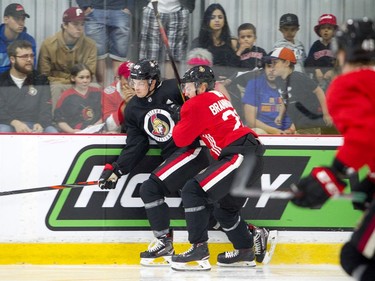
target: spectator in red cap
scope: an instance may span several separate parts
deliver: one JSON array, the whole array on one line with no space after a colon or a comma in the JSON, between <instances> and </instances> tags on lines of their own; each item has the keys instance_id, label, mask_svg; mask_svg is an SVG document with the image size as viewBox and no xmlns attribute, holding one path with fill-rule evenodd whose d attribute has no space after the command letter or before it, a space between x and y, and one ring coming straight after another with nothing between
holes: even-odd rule
<instances>
[{"instance_id":1,"label":"spectator in red cap","mask_svg":"<svg viewBox=\"0 0 375 281\"><path fill-rule=\"evenodd\" d=\"M17 3L12 3L7 6L4 11L3 23L0 26L0 74L10 69L11 65L9 58L7 54L7 47L13 42L17 40L24 40L28 41L32 44L32 48L34 55L36 52L36 45L35 40L32 36L28 34L25 25L25 19L31 17L25 11L23 6ZM36 60L34 60L34 65L36 64Z\"/></svg>"},{"instance_id":2,"label":"spectator in red cap","mask_svg":"<svg viewBox=\"0 0 375 281\"><path fill-rule=\"evenodd\" d=\"M274 49L270 55L265 57L265 63L272 66L274 75L277 77L275 81L279 93L283 101L276 123L280 123L285 113L290 117L295 127L297 134L321 134L321 127L331 126L332 122L328 112L324 93L319 85L305 74L294 70L297 60L293 50L284 47Z\"/></svg>"},{"instance_id":3,"label":"spectator in red cap","mask_svg":"<svg viewBox=\"0 0 375 281\"><path fill-rule=\"evenodd\" d=\"M61 31L48 38L43 41L40 49L38 61L38 69L42 74L47 75L51 83L52 103L53 108L54 108L63 90L64 91L71 87L70 74L70 70L75 64L82 63L88 66L92 73L95 73L97 57L97 49L94 41L84 35L84 25L85 17L83 11L77 7L70 7L63 13L62 20Z\"/></svg>"},{"instance_id":4,"label":"spectator in red cap","mask_svg":"<svg viewBox=\"0 0 375 281\"><path fill-rule=\"evenodd\" d=\"M118 69L117 74L116 80L110 85L105 88L102 93L102 102L103 118L102 118L105 123L106 131L112 133L117 133L121 131L121 126L124 119L124 111L125 107L128 102L135 94L134 89L130 87L128 81L130 74L130 70L134 63L128 61L121 64Z\"/></svg>"},{"instance_id":5,"label":"spectator in red cap","mask_svg":"<svg viewBox=\"0 0 375 281\"><path fill-rule=\"evenodd\" d=\"M305 62L306 72L310 74L319 84L325 91L334 76L334 72L335 58L331 49L331 41L338 27L336 20L336 17L332 14L324 14L319 17L318 23L313 29L320 38L320 39L314 42L309 51L308 57Z\"/></svg>"}]
</instances>

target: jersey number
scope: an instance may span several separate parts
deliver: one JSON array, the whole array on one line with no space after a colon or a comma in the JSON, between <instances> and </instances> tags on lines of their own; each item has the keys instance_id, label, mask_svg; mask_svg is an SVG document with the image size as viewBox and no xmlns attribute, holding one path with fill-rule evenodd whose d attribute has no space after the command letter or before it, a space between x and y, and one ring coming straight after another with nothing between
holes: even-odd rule
<instances>
[{"instance_id":1,"label":"jersey number","mask_svg":"<svg viewBox=\"0 0 375 281\"><path fill-rule=\"evenodd\" d=\"M233 131L237 130L241 125L242 123L238 114L233 110L227 110L222 114L222 118L225 122L226 121L230 118L230 116L234 117L236 121L235 125L233 129Z\"/></svg>"}]
</instances>

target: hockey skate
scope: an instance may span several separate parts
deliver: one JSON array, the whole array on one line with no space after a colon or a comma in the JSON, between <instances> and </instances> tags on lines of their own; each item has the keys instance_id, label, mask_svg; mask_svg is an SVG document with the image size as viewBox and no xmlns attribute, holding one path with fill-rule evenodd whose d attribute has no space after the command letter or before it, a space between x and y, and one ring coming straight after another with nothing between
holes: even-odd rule
<instances>
[{"instance_id":1,"label":"hockey skate","mask_svg":"<svg viewBox=\"0 0 375 281\"><path fill-rule=\"evenodd\" d=\"M276 246L277 240L277 231L269 231L265 228L259 228L249 223L248 227L250 232L252 233L254 241L254 249L256 261L259 263L268 264L270 261L274 252ZM267 247L269 244L269 251L267 251Z\"/></svg>"},{"instance_id":2,"label":"hockey skate","mask_svg":"<svg viewBox=\"0 0 375 281\"><path fill-rule=\"evenodd\" d=\"M204 243L193 244L190 249L183 253L176 255L172 255L171 269L178 271L206 271L211 269L211 266L209 262L209 256L210 258L207 242L202 242Z\"/></svg>"},{"instance_id":3,"label":"hockey skate","mask_svg":"<svg viewBox=\"0 0 375 281\"><path fill-rule=\"evenodd\" d=\"M171 257L174 253L173 242L173 232L171 231L170 233L164 236L159 238L155 238L148 246L148 250L140 253L140 257L141 259L140 264L144 266L170 266Z\"/></svg>"},{"instance_id":4,"label":"hockey skate","mask_svg":"<svg viewBox=\"0 0 375 281\"><path fill-rule=\"evenodd\" d=\"M248 248L250 249L236 249L232 251L219 254L217 258L217 264L218 266L229 267L255 267L256 265L255 261L254 260L255 256L254 252L252 248Z\"/></svg>"}]
</instances>

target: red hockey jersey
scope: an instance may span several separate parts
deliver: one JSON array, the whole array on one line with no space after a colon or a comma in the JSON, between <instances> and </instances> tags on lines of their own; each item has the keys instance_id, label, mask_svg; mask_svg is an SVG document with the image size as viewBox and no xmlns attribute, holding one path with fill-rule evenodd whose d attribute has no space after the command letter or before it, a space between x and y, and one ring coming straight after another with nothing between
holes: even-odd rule
<instances>
[{"instance_id":1,"label":"red hockey jersey","mask_svg":"<svg viewBox=\"0 0 375 281\"><path fill-rule=\"evenodd\" d=\"M198 137L202 139L209 149L213 158L218 159L223 148L243 136L247 134L251 133L257 136L252 130L244 125L230 101L221 93L216 91L203 93L185 102L181 109L181 119L174 128L172 133L176 146L183 147L189 145Z\"/></svg>"},{"instance_id":2,"label":"red hockey jersey","mask_svg":"<svg viewBox=\"0 0 375 281\"><path fill-rule=\"evenodd\" d=\"M331 84L328 89L327 96L327 104L329 112L335 125L344 138L344 143L338 150L336 157L347 166L355 168L357 170L365 165L369 166L373 173L375 170L375 143L374 139L375 133L375 69L362 69L357 71L352 72L338 76Z\"/></svg>"}]
</instances>

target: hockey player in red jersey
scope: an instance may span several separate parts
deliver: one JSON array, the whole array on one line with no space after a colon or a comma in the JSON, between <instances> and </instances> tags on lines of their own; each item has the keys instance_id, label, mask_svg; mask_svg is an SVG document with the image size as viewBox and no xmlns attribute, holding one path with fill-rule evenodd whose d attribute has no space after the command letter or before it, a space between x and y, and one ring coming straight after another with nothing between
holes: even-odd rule
<instances>
[{"instance_id":1,"label":"hockey player in red jersey","mask_svg":"<svg viewBox=\"0 0 375 281\"><path fill-rule=\"evenodd\" d=\"M217 259L220 266L255 266L253 246L253 239L244 220L240 217L240 211L247 199L230 196L230 188L235 172L242 164L245 154L256 154L257 164L250 179L251 183L260 177L263 166L263 158L264 148L255 132L243 124L229 100L221 93L214 90L215 79L211 67L200 65L192 68L186 72L182 80L184 92L188 99L181 108L180 119L172 133L173 138L177 146L182 147L189 145L198 137L203 140L215 160L208 167L186 183L182 189L181 195L185 212L189 241L192 245L189 250L181 254L173 255L171 265L174 270L210 270L207 229L210 213L206 205L213 202L214 206L213 214L236 250L219 254ZM199 266L189 266L191 261L197 262Z\"/></svg>"},{"instance_id":2,"label":"hockey player in red jersey","mask_svg":"<svg viewBox=\"0 0 375 281\"><path fill-rule=\"evenodd\" d=\"M346 185L343 179L351 177L360 169L366 165L369 169L367 177L358 184L353 186L351 190L364 193L367 199L359 202L353 200L354 208L366 210L360 223L356 228L349 242L344 245L341 252L340 261L343 269L357 280L366 281L375 280L375 143L372 137L375 131L375 25L372 20L365 18L361 20L348 20L343 28L337 32L332 46L342 69L342 74L336 77L328 89L327 96L328 109L335 125L344 138L343 146L339 147L335 159L330 167L317 167L312 170L311 175L301 180L296 186L303 195L291 200L295 204L302 207L318 207L322 205L333 195L342 193Z\"/></svg>"}]
</instances>

